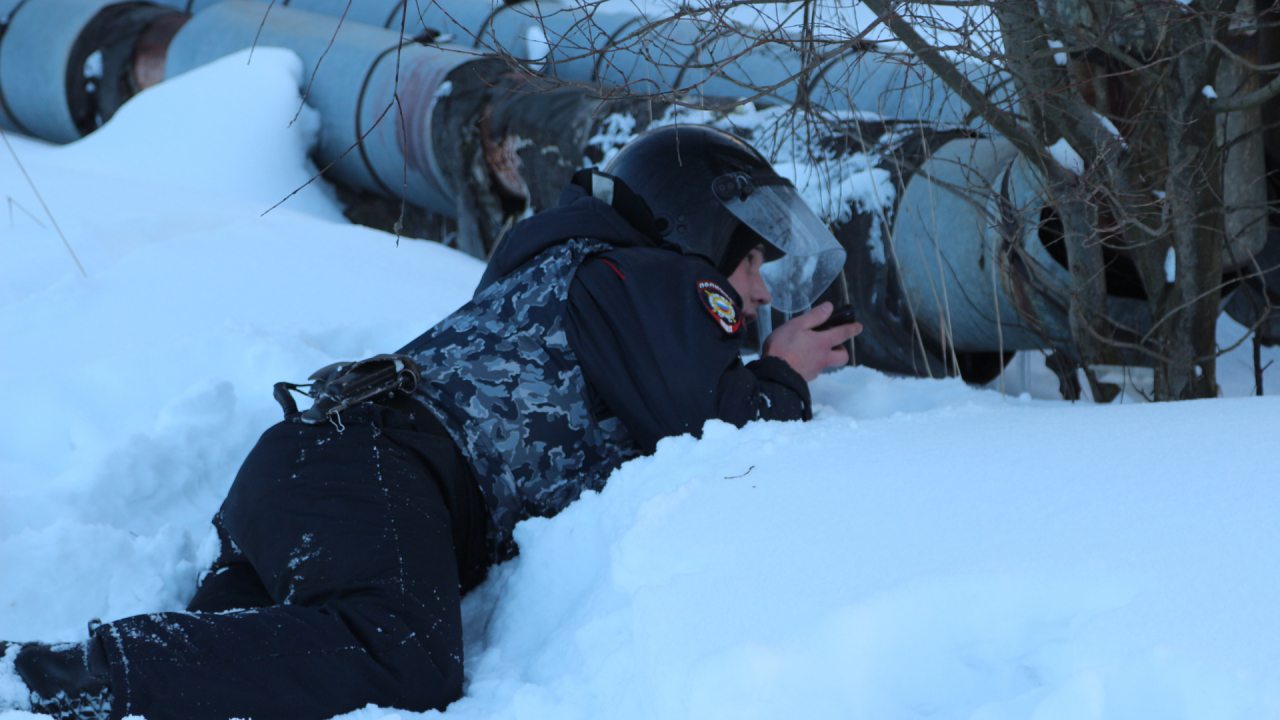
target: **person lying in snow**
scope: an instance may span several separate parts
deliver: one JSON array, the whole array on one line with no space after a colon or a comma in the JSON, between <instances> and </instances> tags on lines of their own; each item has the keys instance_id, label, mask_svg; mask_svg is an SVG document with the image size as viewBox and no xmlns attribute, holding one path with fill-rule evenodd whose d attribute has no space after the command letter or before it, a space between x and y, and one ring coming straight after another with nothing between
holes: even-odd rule
<instances>
[{"instance_id":1,"label":"person lying in snow","mask_svg":"<svg viewBox=\"0 0 1280 720\"><path fill-rule=\"evenodd\" d=\"M754 419L810 419L809 379L849 359L841 345L862 330L857 323L816 331L832 312L826 303L785 323L769 336L761 358L745 366L739 358L745 327L766 304L792 311L807 307L838 273L845 255L827 229L758 152L737 138L709 127L684 126L651 131L625 146L605 170L580 170L558 206L517 224L493 255L472 301L397 353L365 363L413 382L339 402L322 392L314 408L299 414L284 391L287 420L267 430L245 461L214 521L223 549L184 613L156 613L93 625L87 642L62 645L0 643L0 709L17 708L69 718L326 718L374 704L416 711L444 708L464 690L460 597L482 581L490 565L515 555L512 527L523 518L555 515L586 490L597 490L623 461L654 450L660 438L697 431L712 417L740 426ZM345 364L326 388L351 388L368 379Z\"/></svg>"}]
</instances>

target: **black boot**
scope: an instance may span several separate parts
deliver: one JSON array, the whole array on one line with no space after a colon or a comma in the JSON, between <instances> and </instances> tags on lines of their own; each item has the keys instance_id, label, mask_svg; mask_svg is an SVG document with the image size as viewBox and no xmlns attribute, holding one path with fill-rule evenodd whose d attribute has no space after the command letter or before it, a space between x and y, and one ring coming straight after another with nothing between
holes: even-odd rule
<instances>
[{"instance_id":1,"label":"black boot","mask_svg":"<svg viewBox=\"0 0 1280 720\"><path fill-rule=\"evenodd\" d=\"M88 642L52 646L40 643L29 643L21 646L13 663L13 669L30 691L30 712L54 716L62 720L109 720L112 697L108 683L109 675L105 653L99 640L92 637Z\"/></svg>"},{"instance_id":2,"label":"black boot","mask_svg":"<svg viewBox=\"0 0 1280 720\"><path fill-rule=\"evenodd\" d=\"M8 710L26 710L30 709L29 696L29 690L14 669L14 661L22 643L16 643L0 641L0 712Z\"/></svg>"}]
</instances>

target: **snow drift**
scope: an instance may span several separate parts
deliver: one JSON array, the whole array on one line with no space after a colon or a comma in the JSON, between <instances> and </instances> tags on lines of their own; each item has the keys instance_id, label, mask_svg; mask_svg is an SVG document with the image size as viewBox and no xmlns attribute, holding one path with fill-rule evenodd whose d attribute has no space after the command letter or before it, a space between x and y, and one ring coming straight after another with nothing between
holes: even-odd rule
<instances>
[{"instance_id":1,"label":"snow drift","mask_svg":"<svg viewBox=\"0 0 1280 720\"><path fill-rule=\"evenodd\" d=\"M1280 399L1245 398L1164 405L1093 406L973 389L953 380L904 380L852 367L816 381L817 418L811 423L708 424L702 438L671 437L554 519L525 521L515 531L523 552L466 600L468 690L444 715L460 718L965 718L976 720L1111 718L1280 718L1280 536L1273 441ZM11 155L0 160L0 185L9 201L0 240L0 376L8 380L0 423L0 638L78 641L89 619L182 608L212 552L208 522L257 435L280 416L269 390L277 379L301 380L321 365L395 349L468 299L483 266L448 249L347 225L323 183L314 183L262 216L314 174L306 153L320 128L304 108L298 122L298 60L287 52L258 48L143 92L97 134L64 148L8 138L89 274L82 278ZM1247 394L1244 365L1224 360L1224 388ZM349 718L409 717L394 709L366 708ZM1040 388L1041 376L1006 379L1008 389Z\"/></svg>"}]
</instances>

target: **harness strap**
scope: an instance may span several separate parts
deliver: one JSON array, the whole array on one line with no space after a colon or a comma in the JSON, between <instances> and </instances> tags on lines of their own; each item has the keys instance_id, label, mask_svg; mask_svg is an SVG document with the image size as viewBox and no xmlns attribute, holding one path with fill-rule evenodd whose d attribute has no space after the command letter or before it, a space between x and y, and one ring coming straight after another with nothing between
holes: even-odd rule
<instances>
[{"instance_id":1,"label":"harness strap","mask_svg":"<svg viewBox=\"0 0 1280 720\"><path fill-rule=\"evenodd\" d=\"M360 361L335 363L320 369L310 376L311 384L280 382L274 385L273 395L282 408L287 418L295 417L305 424L319 424L328 420L341 428L340 412L361 402L378 402L393 398L396 392L412 393L421 380L421 373L416 363L408 355L394 354L380 354ZM290 392L301 392L304 387L308 396L314 399L312 407L299 413L297 405Z\"/></svg>"}]
</instances>

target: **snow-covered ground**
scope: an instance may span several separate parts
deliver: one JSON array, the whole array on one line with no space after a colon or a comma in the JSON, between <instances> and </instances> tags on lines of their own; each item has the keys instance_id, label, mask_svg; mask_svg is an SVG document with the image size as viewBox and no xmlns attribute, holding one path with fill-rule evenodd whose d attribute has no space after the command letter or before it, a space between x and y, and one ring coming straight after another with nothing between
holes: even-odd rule
<instances>
[{"instance_id":1,"label":"snow-covered ground","mask_svg":"<svg viewBox=\"0 0 1280 720\"><path fill-rule=\"evenodd\" d=\"M1060 720L1091 718L1280 719L1280 488L1275 439L1280 398L1253 398L1247 348L1221 360L1222 400L1164 405L1065 403L1036 357L1015 360L1001 393L948 380L900 380L860 367L825 376L812 386L820 407L813 423L708 424L702 439L674 438L616 472L602 494L585 497L555 519L525 522L516 529L522 552L466 600L469 690L445 715L458 718L934 718ZM7 136L87 273L83 277L7 148L0 148L0 331L5 410L0 416L0 639L81 640L87 620L182 608L211 552L208 521L257 435L280 416L270 390L275 380L301 380L321 365L395 349L467 299L483 267L451 250L346 224L324 185L313 184L265 216L261 214L312 176L305 152L319 122L307 113L294 125L300 65L290 53L258 48L251 66L234 57L142 93L97 134L62 149ZM370 707L349 716L371 720L412 714ZM1241 330L1224 319L1220 342L1233 342Z\"/></svg>"}]
</instances>

